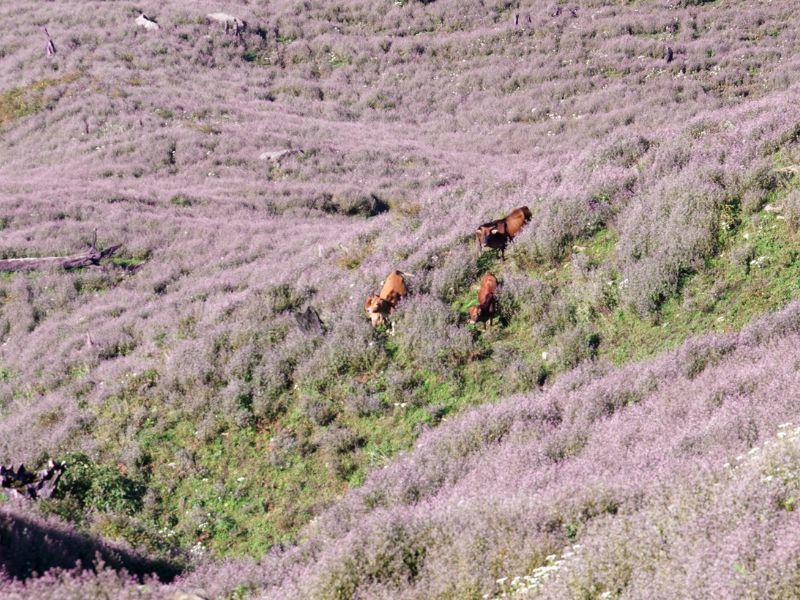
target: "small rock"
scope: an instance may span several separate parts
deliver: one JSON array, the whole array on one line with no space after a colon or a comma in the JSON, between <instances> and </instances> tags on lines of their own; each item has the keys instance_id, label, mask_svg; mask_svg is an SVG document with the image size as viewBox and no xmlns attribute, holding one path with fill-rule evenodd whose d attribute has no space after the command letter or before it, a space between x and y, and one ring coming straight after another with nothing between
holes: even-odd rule
<instances>
[{"instance_id":1,"label":"small rock","mask_svg":"<svg viewBox=\"0 0 800 600\"><path fill-rule=\"evenodd\" d=\"M262 152L259 156L259 160L263 161L278 162L285 157L295 154L299 154L301 152L298 150L284 149L285 150L268 151Z\"/></svg>"},{"instance_id":2,"label":"small rock","mask_svg":"<svg viewBox=\"0 0 800 600\"><path fill-rule=\"evenodd\" d=\"M294 315L297 322L301 329L307 332L313 332L321 335L325 333L324 325L317 311L312 307L307 307L303 313L297 313Z\"/></svg>"},{"instance_id":3,"label":"small rock","mask_svg":"<svg viewBox=\"0 0 800 600\"><path fill-rule=\"evenodd\" d=\"M160 27L153 19L148 18L143 12L135 21L137 25L143 28L148 31L155 31L160 29Z\"/></svg>"},{"instance_id":4,"label":"small rock","mask_svg":"<svg viewBox=\"0 0 800 600\"><path fill-rule=\"evenodd\" d=\"M189 592L177 591L171 595L167 596L165 600L207 600L204 596Z\"/></svg>"},{"instance_id":5,"label":"small rock","mask_svg":"<svg viewBox=\"0 0 800 600\"><path fill-rule=\"evenodd\" d=\"M208 19L222 24L231 23L229 24L238 23L242 23L242 21L232 15L226 13L220 12L206 14Z\"/></svg>"},{"instance_id":6,"label":"small rock","mask_svg":"<svg viewBox=\"0 0 800 600\"><path fill-rule=\"evenodd\" d=\"M219 23L224 26L226 33L231 29L237 34L246 28L246 22L232 15L221 12L214 13L210 13L206 15L207 19L213 22Z\"/></svg>"}]
</instances>

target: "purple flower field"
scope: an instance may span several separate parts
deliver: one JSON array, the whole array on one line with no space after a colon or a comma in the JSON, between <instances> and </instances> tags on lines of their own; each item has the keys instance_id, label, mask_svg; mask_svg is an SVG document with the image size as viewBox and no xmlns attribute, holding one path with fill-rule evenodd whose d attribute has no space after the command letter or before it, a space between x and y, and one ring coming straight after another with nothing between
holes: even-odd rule
<instances>
[{"instance_id":1,"label":"purple flower field","mask_svg":"<svg viewBox=\"0 0 800 600\"><path fill-rule=\"evenodd\" d=\"M791 0L517 1L274 0L270 2L9 2L0 12L0 259L74 255L92 244L123 247L99 267L0 274L0 464L40 465L53 457L69 465L56 497L19 507L0 495L0 595L14 598L159 597L182 591L204 598L555 598L794 597L800 594L796 508L800 490L800 441L796 406L800 324L798 258L800 131L800 12ZM409 272L411 293L393 316L395 332L370 327L362 302L394 268ZM473 229L524 204L534 215L502 260L493 252L475 256ZM502 281L499 324L478 331L465 323L480 277L489 269ZM303 327L297 316L310 306L320 313L324 330Z\"/></svg>"},{"instance_id":2,"label":"purple flower field","mask_svg":"<svg viewBox=\"0 0 800 600\"><path fill-rule=\"evenodd\" d=\"M311 522L297 547L273 551L259 563L241 560L206 564L166 588L156 582L126 592L132 597L161 597L170 590L201 590L212 597L227 597L238 589L261 590L266 598L323 597L407 598L492 596L508 592L513 577L528 581L513 588L520 597L534 592L546 597L792 597L798 591L796 502L800 488L800 429L793 422L798 384L796 348L800 339L800 305L795 304L737 334L701 338L655 360L617 370L594 366L576 370L543 393L512 397L493 406L479 408L422 436L413 451L369 476L365 484ZM25 597L52 592L75 598L99 588L114 595L125 582L106 570L95 576L86 573L65 583L57 575L9 585L10 593ZM560 566L546 577L529 576L555 561Z\"/></svg>"}]
</instances>

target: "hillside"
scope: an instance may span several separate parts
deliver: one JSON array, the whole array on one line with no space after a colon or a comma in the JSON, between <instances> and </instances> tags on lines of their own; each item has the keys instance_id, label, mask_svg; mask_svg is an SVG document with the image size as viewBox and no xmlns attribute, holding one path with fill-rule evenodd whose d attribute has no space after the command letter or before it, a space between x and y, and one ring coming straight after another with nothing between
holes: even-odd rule
<instances>
[{"instance_id":1,"label":"hillside","mask_svg":"<svg viewBox=\"0 0 800 600\"><path fill-rule=\"evenodd\" d=\"M300 547L265 560L256 575L241 567L241 581L268 589L266 597L463 598L512 593L553 598L795 597L800 589L796 562L799 429L789 419L796 418L797 358L800 306L796 304L735 334L705 337L650 361L614 371L595 366L576 370L542 394L513 397L492 406L479 408L423 436L412 452L371 476L365 484L311 524ZM206 573L206 586L217 580Z\"/></svg>"},{"instance_id":2,"label":"hillside","mask_svg":"<svg viewBox=\"0 0 800 600\"><path fill-rule=\"evenodd\" d=\"M22 509L3 504L2 532L24 521L82 538L73 560L100 547L107 564L139 574L158 570L164 581L139 589L111 570L59 580L28 577L48 565L3 564L20 595L125 588L130 596L160 594L171 574L182 572L174 590L196 585L214 594L290 597L477 597L504 593L512 577L553 572L539 592L552 597L666 597L671 585L729 595L796 591L796 567L790 567L795 443L777 425L796 420L791 405L800 277L797 242L800 219L799 14L791 0L544 3L344 0L249 2L12 2L0 9L0 259L76 254L97 236L99 248L123 244L101 267L0 274L0 465L65 460L69 467L56 497ZM369 326L362 302L395 267L411 273L411 295L399 306L394 333ZM474 227L524 204L534 217L501 261L496 252L474 253ZM481 275L489 269L502 281L500 323L486 330L465 323ZM774 451L727 472L721 465L774 437ZM305 331L294 317L310 305L320 313L325 331ZM650 526L661 527L663 554L627 563L622 558L655 546ZM246 23L237 34L205 16L221 10ZM541 571L577 543L570 567ZM788 533L783 551L765 537L769 525ZM697 541L706 518L728 529ZM746 552L740 542L752 533L764 540ZM152 31L136 24L142 12L158 24ZM781 490L758 484L767 471ZM52 566L70 567L69 551ZM48 56L44 26L57 52Z\"/></svg>"}]
</instances>

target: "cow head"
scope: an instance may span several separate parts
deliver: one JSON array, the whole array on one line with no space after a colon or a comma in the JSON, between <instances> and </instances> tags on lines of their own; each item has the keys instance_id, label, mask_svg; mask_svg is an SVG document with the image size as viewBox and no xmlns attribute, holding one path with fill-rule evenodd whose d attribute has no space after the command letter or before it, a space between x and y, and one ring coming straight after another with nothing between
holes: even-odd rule
<instances>
[{"instance_id":1,"label":"cow head","mask_svg":"<svg viewBox=\"0 0 800 600\"><path fill-rule=\"evenodd\" d=\"M480 306L476 305L469 308L469 323L476 324L480 319L481 314L481 310Z\"/></svg>"},{"instance_id":2,"label":"cow head","mask_svg":"<svg viewBox=\"0 0 800 600\"><path fill-rule=\"evenodd\" d=\"M477 228L476 233L476 238L481 245L485 245L487 240L489 236L496 233L496 227L494 222L490 222L481 225Z\"/></svg>"},{"instance_id":3,"label":"cow head","mask_svg":"<svg viewBox=\"0 0 800 600\"><path fill-rule=\"evenodd\" d=\"M508 234L507 225L504 219L501 219L485 223L478 227L476 231L476 238L480 246L500 247L504 241L508 239Z\"/></svg>"},{"instance_id":4,"label":"cow head","mask_svg":"<svg viewBox=\"0 0 800 600\"><path fill-rule=\"evenodd\" d=\"M376 294L371 294L364 303L364 308L374 327L381 325L386 323L386 315L388 315L391 309L391 305Z\"/></svg>"},{"instance_id":5,"label":"cow head","mask_svg":"<svg viewBox=\"0 0 800 600\"><path fill-rule=\"evenodd\" d=\"M382 301L382 299L376 294L370 294L367 298L364 305L365 312L368 314L379 311L378 310Z\"/></svg>"},{"instance_id":6,"label":"cow head","mask_svg":"<svg viewBox=\"0 0 800 600\"><path fill-rule=\"evenodd\" d=\"M386 325L386 317L383 313L376 312L368 314L373 327L377 327L382 325Z\"/></svg>"}]
</instances>

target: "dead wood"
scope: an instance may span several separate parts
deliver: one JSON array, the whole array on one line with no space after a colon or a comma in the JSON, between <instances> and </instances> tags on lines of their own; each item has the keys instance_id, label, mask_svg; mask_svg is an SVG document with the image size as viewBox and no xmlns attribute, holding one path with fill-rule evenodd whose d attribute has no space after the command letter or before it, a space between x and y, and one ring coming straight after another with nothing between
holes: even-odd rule
<instances>
[{"instance_id":1,"label":"dead wood","mask_svg":"<svg viewBox=\"0 0 800 600\"><path fill-rule=\"evenodd\" d=\"M122 245L118 244L107 248L101 251L93 247L85 253L71 256L60 256L0 259L0 272L9 272L38 270L52 268L72 269L97 265L102 260L114 254Z\"/></svg>"},{"instance_id":2,"label":"dead wood","mask_svg":"<svg viewBox=\"0 0 800 600\"><path fill-rule=\"evenodd\" d=\"M65 463L50 460L45 468L37 473L28 471L23 464L16 468L12 466L0 466L0 486L9 498L18 499L34 500L38 498L49 498L55 490L57 484L66 467Z\"/></svg>"}]
</instances>

